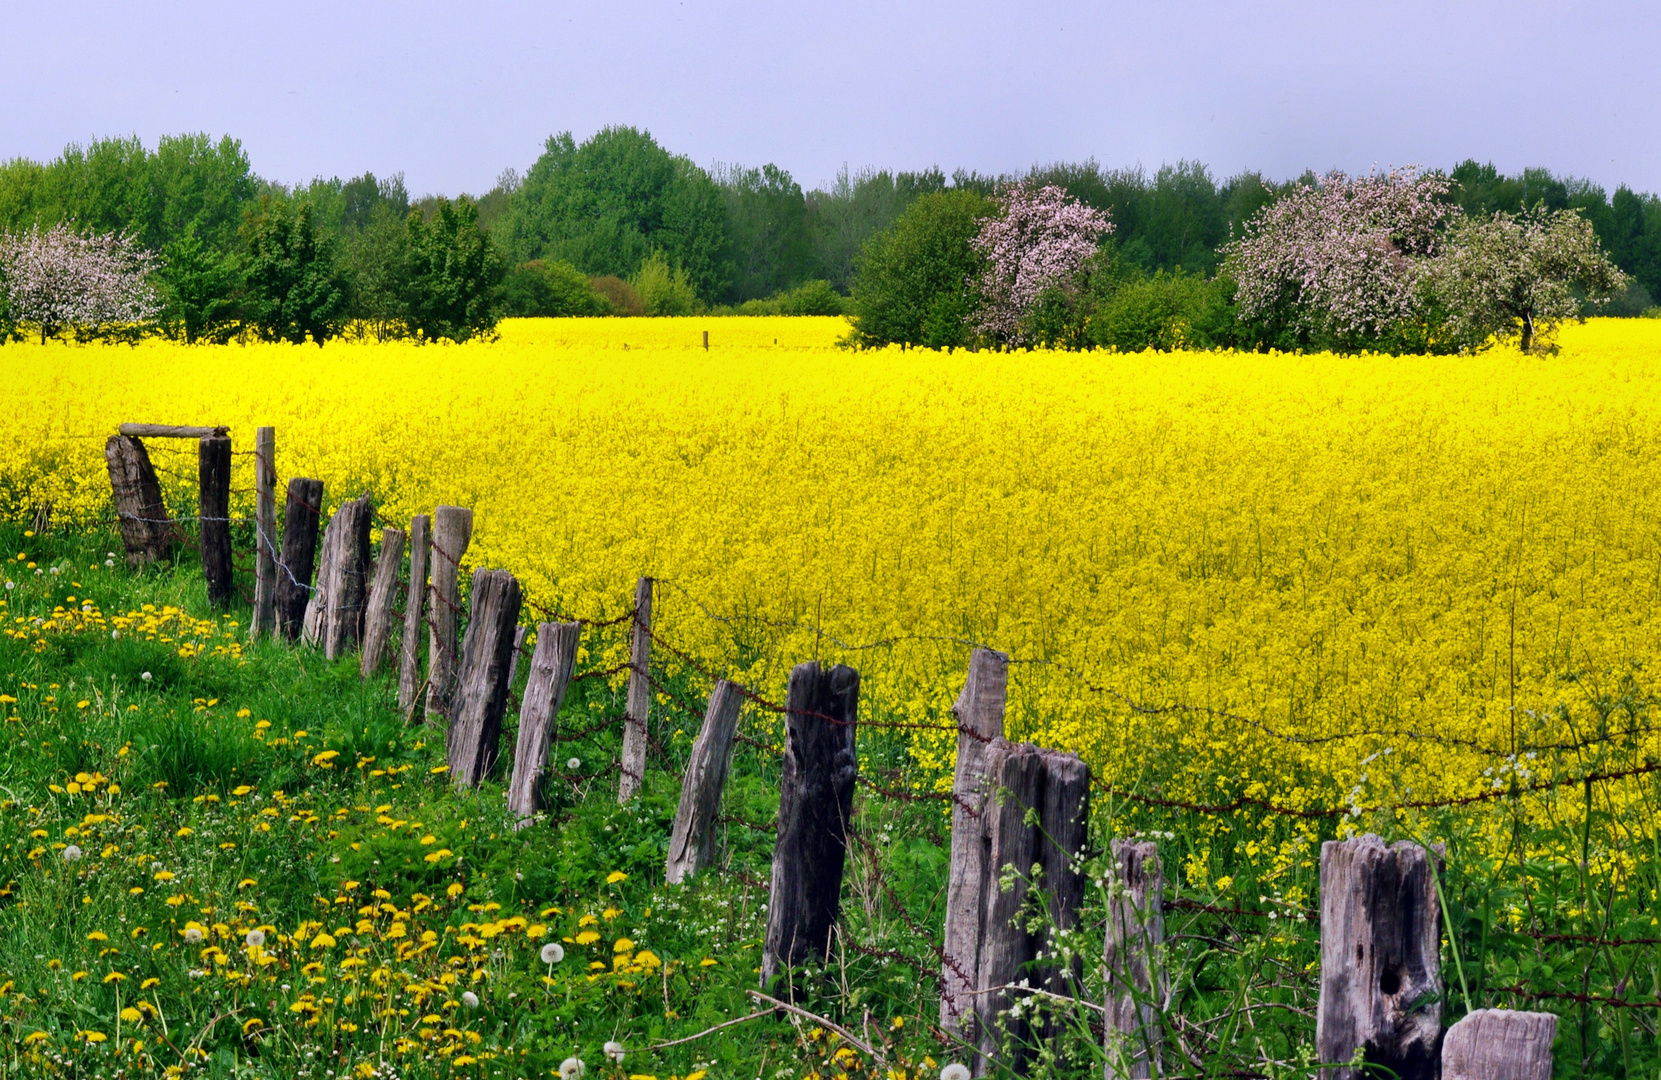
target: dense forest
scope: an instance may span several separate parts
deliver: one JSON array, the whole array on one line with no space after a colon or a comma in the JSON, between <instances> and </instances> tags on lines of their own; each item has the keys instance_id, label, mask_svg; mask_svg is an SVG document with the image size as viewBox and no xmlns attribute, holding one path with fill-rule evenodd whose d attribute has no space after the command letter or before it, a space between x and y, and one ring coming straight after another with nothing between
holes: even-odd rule
<instances>
[{"instance_id":1,"label":"dense forest","mask_svg":"<svg viewBox=\"0 0 1661 1080\"><path fill-rule=\"evenodd\" d=\"M921 197L954 191L986 198L1019 182L1056 185L1083 205L1108 214L1117 274L1211 277L1220 269L1220 250L1262 209L1316 175L1280 180L1249 172L1219 180L1201 163L1110 169L1091 161L1036 166L1025 174L994 176L971 172L844 170L826 188L807 190L777 165L701 167L634 128L613 126L580 143L569 134L554 135L527 171L505 170L492 190L473 196L413 198L400 175L318 179L293 186L259 176L238 140L197 135L164 136L152 150L135 138L108 138L70 147L49 163L18 159L0 164L0 231L11 233L67 222L79 231L131 233L135 246L156 254L170 323L189 337L240 317L257 323L255 307L283 307L283 297L260 296L304 278L318 306L310 321L437 334L474 316L435 299L473 288L491 295L472 307L500 314L678 313L728 309L739 312L838 313L855 287L863 253ZM1533 168L1513 177L1470 159L1446 171L1449 198L1470 216L1537 207L1580 212L1630 282L1605 311L1638 315L1661 295L1661 198L1620 186L1612 195L1594 184ZM306 337L290 323L275 336Z\"/></svg>"}]
</instances>

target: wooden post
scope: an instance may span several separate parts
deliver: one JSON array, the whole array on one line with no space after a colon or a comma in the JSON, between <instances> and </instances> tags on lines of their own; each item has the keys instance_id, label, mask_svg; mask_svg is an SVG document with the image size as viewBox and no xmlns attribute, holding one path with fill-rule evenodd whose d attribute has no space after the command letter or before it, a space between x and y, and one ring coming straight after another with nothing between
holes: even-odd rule
<instances>
[{"instance_id":1,"label":"wooden post","mask_svg":"<svg viewBox=\"0 0 1661 1080\"><path fill-rule=\"evenodd\" d=\"M497 757L507 690L507 672L513 637L522 602L521 588L513 575L505 571L477 570L472 578L470 614L453 701L454 718L447 734L447 751L451 782L458 787L474 788L491 773Z\"/></svg>"},{"instance_id":2,"label":"wooden post","mask_svg":"<svg viewBox=\"0 0 1661 1080\"><path fill-rule=\"evenodd\" d=\"M522 828L529 824L534 814L545 807L544 789L555 723L574 670L581 629L580 623L544 623L537 625L537 640L521 708L513 769L507 799L509 809L517 815L516 828Z\"/></svg>"},{"instance_id":3,"label":"wooden post","mask_svg":"<svg viewBox=\"0 0 1661 1080\"><path fill-rule=\"evenodd\" d=\"M713 862L715 853L715 824L730 766L733 741L743 701L743 692L737 684L721 679L711 695L702 727L693 745L684 777L678 810L673 824L666 866L666 879L669 884L676 884L692 876Z\"/></svg>"},{"instance_id":4,"label":"wooden post","mask_svg":"<svg viewBox=\"0 0 1661 1080\"><path fill-rule=\"evenodd\" d=\"M1406 840L1387 847L1377 835L1367 834L1349 840L1324 842L1321 853L1321 977L1316 1033L1318 1059L1325 1064L1347 1062L1361 1049L1368 1065L1386 1067L1402 1080L1437 1080L1440 1062L1442 980L1439 963L1440 914L1433 875L1439 870L1422 846ZM1329 1080L1358 1080L1373 1071L1334 1065L1322 1073Z\"/></svg>"},{"instance_id":5,"label":"wooden post","mask_svg":"<svg viewBox=\"0 0 1661 1080\"><path fill-rule=\"evenodd\" d=\"M410 573L400 654L399 681L399 707L411 720L421 692L419 653L427 607L429 557L430 553L430 520L427 515L416 515L412 520L409 534L410 546Z\"/></svg>"},{"instance_id":6,"label":"wooden post","mask_svg":"<svg viewBox=\"0 0 1661 1080\"><path fill-rule=\"evenodd\" d=\"M324 532L323 560L319 570L316 587L307 610L303 639L308 643L323 645L325 659L336 660L358 646L362 636L369 572L370 533L373 511L368 493L340 505Z\"/></svg>"},{"instance_id":7,"label":"wooden post","mask_svg":"<svg viewBox=\"0 0 1661 1080\"><path fill-rule=\"evenodd\" d=\"M1116 839L1112 843L1114 863L1110 880L1104 959L1107 988L1105 1020L1106 1080L1144 1080L1161 1075L1162 1009L1167 986L1163 962L1164 939L1162 866L1154 842Z\"/></svg>"},{"instance_id":8,"label":"wooden post","mask_svg":"<svg viewBox=\"0 0 1661 1080\"><path fill-rule=\"evenodd\" d=\"M118 426L118 430L121 435L131 437L168 437L198 439L206 437L222 437L228 434L229 428L225 426L189 426L134 423L123 423Z\"/></svg>"},{"instance_id":9,"label":"wooden post","mask_svg":"<svg viewBox=\"0 0 1661 1080\"><path fill-rule=\"evenodd\" d=\"M1001 1066L1019 1076L1038 1056L1037 1043L1054 1037L1053 1024L1034 1025L1031 1013L1004 1015L1021 995L1015 984L1022 982L1069 997L1077 981L1077 968L1055 965L1047 931L1028 932L1023 910L1033 888L1046 892L1051 924L1060 932L1072 928L1082 894L1082 877L1075 868L1084 843L1087 826L1088 769L1076 755L996 739L990 746L988 765L998 791L986 804L988 836L984 917L975 996L979 1049L973 1075L985 1077ZM1000 1046L1008 1040L1010 1053L999 1059ZM1049 964L1035 965L1041 953L1051 957ZM999 880L1010 873L1011 885L1006 890ZM1035 881L1031 870L1036 864L1040 874Z\"/></svg>"},{"instance_id":10,"label":"wooden post","mask_svg":"<svg viewBox=\"0 0 1661 1080\"><path fill-rule=\"evenodd\" d=\"M316 554L317 536L324 486L320 479L294 478L288 483L280 559L277 567L276 622L278 632L290 642L299 640L309 599Z\"/></svg>"},{"instance_id":11,"label":"wooden post","mask_svg":"<svg viewBox=\"0 0 1661 1080\"><path fill-rule=\"evenodd\" d=\"M257 427L255 448L256 530L255 588L253 610L250 626L250 640L271 636L275 628L277 537L275 492L276 483L274 427Z\"/></svg>"},{"instance_id":12,"label":"wooden post","mask_svg":"<svg viewBox=\"0 0 1661 1080\"><path fill-rule=\"evenodd\" d=\"M703 332L703 348L707 351L709 348L709 332L705 329Z\"/></svg>"},{"instance_id":13,"label":"wooden post","mask_svg":"<svg viewBox=\"0 0 1661 1080\"><path fill-rule=\"evenodd\" d=\"M116 435L107 440L105 450L114 503L128 563L136 565L166 557L172 545L173 525L163 502L157 477L144 445L138 438Z\"/></svg>"},{"instance_id":14,"label":"wooden post","mask_svg":"<svg viewBox=\"0 0 1661 1080\"><path fill-rule=\"evenodd\" d=\"M1445 1033L1442 1052L1442 1080L1550 1080L1552 1073L1552 1048L1558 1020L1555 1014L1492 1009L1481 1009L1469 1013Z\"/></svg>"},{"instance_id":15,"label":"wooden post","mask_svg":"<svg viewBox=\"0 0 1661 1080\"><path fill-rule=\"evenodd\" d=\"M761 982L765 989L785 970L811 960L827 961L838 916L846 849L846 834L858 770L856 744L859 673L843 664L827 669L813 661L797 665L790 676L777 834L772 865Z\"/></svg>"},{"instance_id":16,"label":"wooden post","mask_svg":"<svg viewBox=\"0 0 1661 1080\"><path fill-rule=\"evenodd\" d=\"M619 785L619 803L627 803L638 793L643 783L648 745L648 722L651 694L649 671L653 578L641 577L637 584L631 648L631 669L627 688L626 711Z\"/></svg>"},{"instance_id":17,"label":"wooden post","mask_svg":"<svg viewBox=\"0 0 1661 1080\"><path fill-rule=\"evenodd\" d=\"M510 696L516 678L517 670L524 652L524 643L527 636L528 629L524 624L515 628L513 645L507 679Z\"/></svg>"},{"instance_id":18,"label":"wooden post","mask_svg":"<svg viewBox=\"0 0 1661 1080\"><path fill-rule=\"evenodd\" d=\"M233 596L229 502L231 455L231 439L221 436L204 436L199 441L199 510L201 557L209 602L217 606L228 606Z\"/></svg>"},{"instance_id":19,"label":"wooden post","mask_svg":"<svg viewBox=\"0 0 1661 1080\"><path fill-rule=\"evenodd\" d=\"M941 1026L950 1033L972 1041L976 977L988 878L985 867L987 831L985 806L994 786L987 760L992 739L1002 738L1007 688L1007 655L992 650L976 649L971 655L966 682L953 709L959 728L953 791L952 825L941 978Z\"/></svg>"},{"instance_id":20,"label":"wooden post","mask_svg":"<svg viewBox=\"0 0 1661 1080\"><path fill-rule=\"evenodd\" d=\"M426 713L430 722L437 717L453 718L451 704L459 660L458 633L460 616L459 563L470 541L473 519L471 509L452 506L438 506L435 514L431 575L429 665Z\"/></svg>"},{"instance_id":21,"label":"wooden post","mask_svg":"<svg viewBox=\"0 0 1661 1080\"><path fill-rule=\"evenodd\" d=\"M394 609L405 542L405 533L397 528L385 527L383 533L380 555L376 563L366 609L360 673L366 678L376 673L390 654L390 638L394 623Z\"/></svg>"}]
</instances>

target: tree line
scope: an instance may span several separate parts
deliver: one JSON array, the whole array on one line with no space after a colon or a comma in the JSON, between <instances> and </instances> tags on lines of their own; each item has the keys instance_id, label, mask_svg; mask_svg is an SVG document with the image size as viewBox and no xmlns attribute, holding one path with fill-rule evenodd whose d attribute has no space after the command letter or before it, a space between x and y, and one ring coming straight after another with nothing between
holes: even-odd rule
<instances>
[{"instance_id":1,"label":"tree line","mask_svg":"<svg viewBox=\"0 0 1661 1080\"><path fill-rule=\"evenodd\" d=\"M1201 163L1181 162L1154 170L1103 168L1093 161L1054 164L1011 175L845 169L826 187L808 191L777 165L700 167L636 128L612 126L580 142L568 133L554 136L524 174L509 169L482 196L412 198L401 176L318 179L292 187L257 176L238 140L197 135L165 136L150 150L135 138L100 139L43 163L18 158L0 165L0 228L15 253L27 235L61 262L74 247L61 233L125 236L153 292L144 323L187 341L240 337L319 342L343 332L460 340L491 330L500 316L731 313L851 314L860 326L857 340L957 345L992 340L974 329L968 281L984 267L968 243L967 223L999 210L1008 191L1054 189L1112 221L1099 243L1104 251L1069 288L1092 296L1086 332L1074 301L1044 300L1056 327L1037 336L1055 344L1169 345L1174 334L1191 343L1309 345L1310 334L1240 334L1226 251L1267 208L1294 192L1319 188L1321 177L1274 180L1249 172L1218 181ZM1585 220L1628 283L1604 310L1637 315L1661 292L1661 199L1620 186L1612 196L1596 185L1532 168L1515 177L1470 160L1440 175L1447 185L1437 199L1469 217L1569 210ZM932 243L927 219L957 238L906 288L943 276L930 296L873 307L880 280L910 273L906 245ZM0 318L45 326L26 306Z\"/></svg>"}]
</instances>

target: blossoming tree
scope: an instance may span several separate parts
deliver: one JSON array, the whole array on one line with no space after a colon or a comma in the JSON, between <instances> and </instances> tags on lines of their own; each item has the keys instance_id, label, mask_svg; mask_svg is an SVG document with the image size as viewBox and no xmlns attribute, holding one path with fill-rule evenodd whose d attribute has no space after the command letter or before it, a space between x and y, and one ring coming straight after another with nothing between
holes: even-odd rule
<instances>
[{"instance_id":1,"label":"blossoming tree","mask_svg":"<svg viewBox=\"0 0 1661 1080\"><path fill-rule=\"evenodd\" d=\"M81 234L62 222L44 231L37 226L18 234L0 235L0 288L4 289L11 320L37 327L42 342L66 329L94 332L113 325L146 323L161 309L147 276L155 259L151 253L138 248L129 233Z\"/></svg>"},{"instance_id":2,"label":"blossoming tree","mask_svg":"<svg viewBox=\"0 0 1661 1080\"><path fill-rule=\"evenodd\" d=\"M1023 323L1046 289L1068 280L1097 250L1101 239L1114 229L1107 214L1085 205L1054 184L1035 189L1022 184L1011 188L999 198L1003 213L984 219L970 246L985 259L985 267L974 284L980 306L973 317L974 329L999 343L1019 345L1027 342Z\"/></svg>"}]
</instances>

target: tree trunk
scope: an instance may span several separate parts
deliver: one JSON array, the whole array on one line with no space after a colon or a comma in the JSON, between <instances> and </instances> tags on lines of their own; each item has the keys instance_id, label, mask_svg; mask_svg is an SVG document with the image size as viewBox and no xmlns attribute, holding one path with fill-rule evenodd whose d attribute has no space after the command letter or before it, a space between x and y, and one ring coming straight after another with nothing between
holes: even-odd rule
<instances>
[{"instance_id":1,"label":"tree trunk","mask_svg":"<svg viewBox=\"0 0 1661 1080\"><path fill-rule=\"evenodd\" d=\"M451 781L456 787L473 788L490 775L498 755L502 720L506 702L508 669L514 630L522 604L521 588L513 575L505 571L478 570L472 578L471 614L464 644L453 703L455 714L446 738Z\"/></svg>"},{"instance_id":2,"label":"tree trunk","mask_svg":"<svg viewBox=\"0 0 1661 1080\"><path fill-rule=\"evenodd\" d=\"M1421 845L1403 840L1387 848L1377 835L1367 834L1345 841L1323 842L1321 854L1321 975L1316 1037L1319 1059L1326 1063L1348 1062L1359 1048L1368 1064L1391 1069L1400 1080L1437 1080L1440 1062L1442 980L1439 963L1439 915L1434 876L1438 869ZM1327 1080L1360 1080L1367 1071L1341 1066L1324 1071Z\"/></svg>"},{"instance_id":3,"label":"tree trunk","mask_svg":"<svg viewBox=\"0 0 1661 1080\"><path fill-rule=\"evenodd\" d=\"M1531 313L1525 311L1521 318L1522 323L1520 349L1525 354L1531 351L1535 334L1534 324Z\"/></svg>"},{"instance_id":4,"label":"tree trunk","mask_svg":"<svg viewBox=\"0 0 1661 1080\"><path fill-rule=\"evenodd\" d=\"M651 694L649 673L653 580L643 576L637 583L631 650L631 669L628 684L619 786L619 803L626 803L638 793L643 784L648 743L648 723Z\"/></svg>"},{"instance_id":5,"label":"tree trunk","mask_svg":"<svg viewBox=\"0 0 1661 1080\"><path fill-rule=\"evenodd\" d=\"M421 690L419 650L427 606L430 541L429 518L425 515L416 515L412 520L410 530L410 573L400 654L399 693L399 709L412 718Z\"/></svg>"},{"instance_id":6,"label":"tree trunk","mask_svg":"<svg viewBox=\"0 0 1661 1080\"><path fill-rule=\"evenodd\" d=\"M317 536L324 486L321 480L295 477L288 483L280 560L278 565L275 607L278 632L291 643L300 637L312 587L311 583L316 559Z\"/></svg>"},{"instance_id":7,"label":"tree trunk","mask_svg":"<svg viewBox=\"0 0 1661 1080\"><path fill-rule=\"evenodd\" d=\"M474 515L470 509L451 506L438 506L435 515L431 574L429 672L426 710L429 722L440 716L453 718L451 706L459 660L458 639L460 618L459 563L470 542Z\"/></svg>"},{"instance_id":8,"label":"tree trunk","mask_svg":"<svg viewBox=\"0 0 1661 1080\"><path fill-rule=\"evenodd\" d=\"M275 492L277 477L275 466L274 427L257 427L255 453L256 527L256 577L253 610L250 625L250 641L271 636L275 629L277 538Z\"/></svg>"},{"instance_id":9,"label":"tree trunk","mask_svg":"<svg viewBox=\"0 0 1661 1080\"><path fill-rule=\"evenodd\" d=\"M838 915L846 852L847 831L857 773L856 741L859 676L856 670L841 664L826 670L817 661L796 665L790 677L777 835L773 859L761 982L764 989L788 969L813 961L828 961ZM793 993L792 987L781 987L778 992Z\"/></svg>"},{"instance_id":10,"label":"tree trunk","mask_svg":"<svg viewBox=\"0 0 1661 1080\"><path fill-rule=\"evenodd\" d=\"M1104 954L1107 988L1105 1021L1107 1062L1105 1080L1146 1080L1161 1074L1162 1011L1167 985L1162 959L1164 946L1162 866L1153 841L1113 840L1114 871L1111 881Z\"/></svg>"},{"instance_id":11,"label":"tree trunk","mask_svg":"<svg viewBox=\"0 0 1661 1080\"><path fill-rule=\"evenodd\" d=\"M394 609L404 548L405 532L389 526L383 529L382 545L367 603L360 673L366 678L377 672L391 653L390 637L395 621Z\"/></svg>"},{"instance_id":12,"label":"tree trunk","mask_svg":"<svg viewBox=\"0 0 1661 1080\"><path fill-rule=\"evenodd\" d=\"M162 498L156 473L143 444L138 438L115 435L107 439L105 451L115 508L129 565L136 565L167 557L172 545L173 525Z\"/></svg>"},{"instance_id":13,"label":"tree trunk","mask_svg":"<svg viewBox=\"0 0 1661 1080\"><path fill-rule=\"evenodd\" d=\"M199 506L201 557L209 602L219 607L227 607L233 597L229 500L232 443L228 437L206 436L199 439Z\"/></svg>"},{"instance_id":14,"label":"tree trunk","mask_svg":"<svg viewBox=\"0 0 1661 1080\"><path fill-rule=\"evenodd\" d=\"M1470 1013L1452 1026L1445 1034L1442 1053L1442 1080L1551 1080L1553 1062L1551 1050L1559 1020L1555 1014L1492 1009L1480 1009Z\"/></svg>"},{"instance_id":15,"label":"tree trunk","mask_svg":"<svg viewBox=\"0 0 1661 1080\"><path fill-rule=\"evenodd\" d=\"M507 797L509 809L517 815L516 827L523 828L537 811L545 808L545 790L554 731L559 711L573 674L581 631L580 623L540 623L521 709L512 776Z\"/></svg>"},{"instance_id":16,"label":"tree trunk","mask_svg":"<svg viewBox=\"0 0 1661 1080\"><path fill-rule=\"evenodd\" d=\"M673 824L666 866L666 882L674 885L694 875L714 861L716 832L715 824L730 766L733 740L743 702L742 688L730 681L722 679L716 686L709 700L703 725L694 743L685 773L678 810Z\"/></svg>"}]
</instances>

